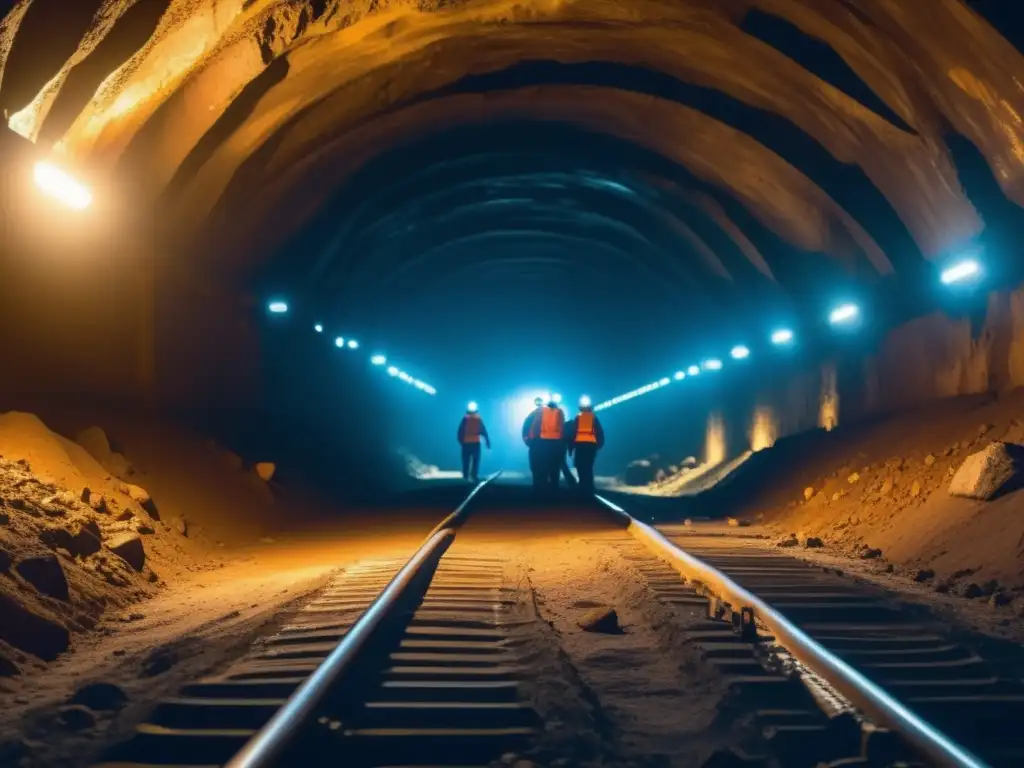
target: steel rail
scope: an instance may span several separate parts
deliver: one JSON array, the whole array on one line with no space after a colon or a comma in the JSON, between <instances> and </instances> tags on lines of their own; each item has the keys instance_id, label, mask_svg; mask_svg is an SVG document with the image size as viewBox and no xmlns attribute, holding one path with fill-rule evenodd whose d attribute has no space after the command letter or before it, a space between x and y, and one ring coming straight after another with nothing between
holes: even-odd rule
<instances>
[{"instance_id":1,"label":"steel rail","mask_svg":"<svg viewBox=\"0 0 1024 768\"><path fill-rule=\"evenodd\" d=\"M430 532L419 548L376 598L325 660L295 691L273 716L224 767L227 768L264 768L277 764L278 759L307 725L330 690L357 659L382 623L391 616L397 603L426 563L435 555L442 555L455 538L453 525L461 521L469 504L479 491L498 476L499 471L479 483L456 510Z\"/></svg>"},{"instance_id":2,"label":"steel rail","mask_svg":"<svg viewBox=\"0 0 1024 768\"><path fill-rule=\"evenodd\" d=\"M688 553L652 527L634 518L623 509L606 498L596 496L597 501L629 523L627 531L654 553L668 560L677 571L689 579L703 584L717 596L729 603L733 610L751 609L756 617L791 655L877 721L902 735L926 757L944 768L989 768L986 763L945 735L848 664L811 638L763 600L745 589L717 569Z\"/></svg>"}]
</instances>

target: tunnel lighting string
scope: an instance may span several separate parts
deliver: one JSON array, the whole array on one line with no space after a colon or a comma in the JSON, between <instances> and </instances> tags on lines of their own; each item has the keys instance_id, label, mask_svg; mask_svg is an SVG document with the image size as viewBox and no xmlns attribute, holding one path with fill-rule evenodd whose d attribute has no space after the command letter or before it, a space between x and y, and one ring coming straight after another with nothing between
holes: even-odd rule
<instances>
[{"instance_id":1,"label":"tunnel lighting string","mask_svg":"<svg viewBox=\"0 0 1024 768\"><path fill-rule=\"evenodd\" d=\"M437 395L437 389L428 383L415 377L389 361L387 356L379 352L374 352L369 359L372 366L384 370L390 378L399 380L428 395L433 396ZM356 339L342 335L336 335L331 342L334 347L350 352L356 352L362 348L361 343ZM290 313L291 309L289 302L279 298L274 298L267 303L267 311L273 315L285 315ZM317 321L311 325L313 332L319 335L324 335L326 331L325 323Z\"/></svg>"}]
</instances>

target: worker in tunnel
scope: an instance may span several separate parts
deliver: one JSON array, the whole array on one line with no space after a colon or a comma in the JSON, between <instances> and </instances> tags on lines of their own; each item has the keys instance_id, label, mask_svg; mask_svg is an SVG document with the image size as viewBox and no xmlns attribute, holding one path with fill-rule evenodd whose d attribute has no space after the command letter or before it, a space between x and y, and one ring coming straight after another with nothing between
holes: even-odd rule
<instances>
[{"instance_id":1,"label":"worker in tunnel","mask_svg":"<svg viewBox=\"0 0 1024 768\"><path fill-rule=\"evenodd\" d=\"M603 427L594 412L590 397L584 396L580 398L578 415L566 425L566 442L569 454L573 456L574 462L579 478L579 486L582 493L590 494L594 493L594 466L597 454L604 446L604 434Z\"/></svg>"},{"instance_id":2,"label":"worker in tunnel","mask_svg":"<svg viewBox=\"0 0 1024 768\"><path fill-rule=\"evenodd\" d=\"M482 440L490 451L491 445L487 430L478 411L478 406L476 402L470 402L458 428L457 437L461 447L462 466L463 478L467 481L476 483L479 478L479 468L481 453L481 442Z\"/></svg>"},{"instance_id":3,"label":"worker in tunnel","mask_svg":"<svg viewBox=\"0 0 1024 768\"><path fill-rule=\"evenodd\" d=\"M540 405L528 416L523 428L524 440L530 449L531 467L535 488L539 490L555 490L558 486L558 481L565 455L564 430L564 415L555 397L551 396L546 404Z\"/></svg>"}]
</instances>

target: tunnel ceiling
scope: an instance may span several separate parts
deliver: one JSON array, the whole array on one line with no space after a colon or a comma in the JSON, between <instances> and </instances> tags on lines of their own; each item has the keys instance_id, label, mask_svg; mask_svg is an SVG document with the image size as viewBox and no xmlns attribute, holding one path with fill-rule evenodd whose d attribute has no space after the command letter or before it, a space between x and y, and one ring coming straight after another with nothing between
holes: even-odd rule
<instances>
[{"instance_id":1,"label":"tunnel ceiling","mask_svg":"<svg viewBox=\"0 0 1024 768\"><path fill-rule=\"evenodd\" d=\"M427 311L426 289L459 291L484 282L529 293L548 280L575 279L597 295L631 292L646 296L651 317L677 316L680 308L727 317L740 305L798 303L825 280L878 280L945 257L982 235L984 221L961 185L946 139L953 132L973 143L1008 200L1024 205L1024 56L964 0L149 0L23 0L7 15L0 30L0 98L9 126L88 174L104 191L156 212L175 249L199 254L219 268L273 275L350 314Z\"/></svg>"}]
</instances>

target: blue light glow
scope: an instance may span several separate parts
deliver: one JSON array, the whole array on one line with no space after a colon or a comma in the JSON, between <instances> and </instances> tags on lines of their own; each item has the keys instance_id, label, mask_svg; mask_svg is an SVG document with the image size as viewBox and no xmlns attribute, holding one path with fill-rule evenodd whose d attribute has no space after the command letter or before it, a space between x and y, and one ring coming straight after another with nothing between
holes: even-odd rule
<instances>
[{"instance_id":1,"label":"blue light glow","mask_svg":"<svg viewBox=\"0 0 1024 768\"><path fill-rule=\"evenodd\" d=\"M732 348L730 354L733 359L740 360L748 358L750 354L750 349L743 345L737 345Z\"/></svg>"},{"instance_id":2,"label":"blue light glow","mask_svg":"<svg viewBox=\"0 0 1024 768\"><path fill-rule=\"evenodd\" d=\"M314 325L314 329L316 333L322 333L324 329L323 325L321 323L317 323Z\"/></svg>"},{"instance_id":3,"label":"blue light glow","mask_svg":"<svg viewBox=\"0 0 1024 768\"><path fill-rule=\"evenodd\" d=\"M681 371L676 371L673 377L676 381L680 381L686 378L686 372L679 370Z\"/></svg>"},{"instance_id":4,"label":"blue light glow","mask_svg":"<svg viewBox=\"0 0 1024 768\"><path fill-rule=\"evenodd\" d=\"M785 328L774 330L770 337L773 344L778 345L783 345L792 342L794 335L792 330Z\"/></svg>"},{"instance_id":5,"label":"blue light glow","mask_svg":"<svg viewBox=\"0 0 1024 768\"><path fill-rule=\"evenodd\" d=\"M834 325L850 323L857 319L860 313L859 307L851 303L847 303L839 306L832 310L829 316L830 323Z\"/></svg>"},{"instance_id":6,"label":"blue light glow","mask_svg":"<svg viewBox=\"0 0 1024 768\"><path fill-rule=\"evenodd\" d=\"M940 279L943 284L948 285L965 282L976 278L980 275L981 269L980 265L974 258L968 258L960 261L943 270L940 275Z\"/></svg>"},{"instance_id":7,"label":"blue light glow","mask_svg":"<svg viewBox=\"0 0 1024 768\"><path fill-rule=\"evenodd\" d=\"M376 354L371 357L371 363L376 366L381 366L387 364L387 357L382 354Z\"/></svg>"},{"instance_id":8,"label":"blue light glow","mask_svg":"<svg viewBox=\"0 0 1024 768\"><path fill-rule=\"evenodd\" d=\"M717 371L722 369L723 365L722 361L716 358L712 358L705 361L702 366L704 370Z\"/></svg>"},{"instance_id":9,"label":"blue light glow","mask_svg":"<svg viewBox=\"0 0 1024 768\"><path fill-rule=\"evenodd\" d=\"M339 336L335 338L334 343L336 347L340 348L344 347L345 342L344 338Z\"/></svg>"},{"instance_id":10,"label":"blue light glow","mask_svg":"<svg viewBox=\"0 0 1024 768\"><path fill-rule=\"evenodd\" d=\"M268 305L268 311L275 314L283 314L288 312L288 305L285 301L279 300L273 300Z\"/></svg>"},{"instance_id":11,"label":"blue light glow","mask_svg":"<svg viewBox=\"0 0 1024 768\"><path fill-rule=\"evenodd\" d=\"M347 348L354 350L358 349L360 345L358 341L354 339L349 339L347 343Z\"/></svg>"}]
</instances>

